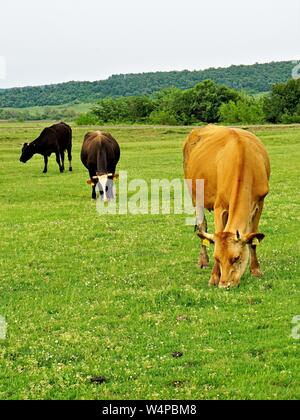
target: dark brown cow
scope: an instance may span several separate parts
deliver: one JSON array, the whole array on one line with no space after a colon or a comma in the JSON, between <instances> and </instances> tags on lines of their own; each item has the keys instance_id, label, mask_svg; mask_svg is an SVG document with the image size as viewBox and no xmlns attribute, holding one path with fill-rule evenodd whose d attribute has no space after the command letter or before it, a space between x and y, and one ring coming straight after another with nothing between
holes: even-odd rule
<instances>
[{"instance_id":1,"label":"dark brown cow","mask_svg":"<svg viewBox=\"0 0 300 420\"><path fill-rule=\"evenodd\" d=\"M96 200L96 186L98 186L101 197L106 202L113 198L113 179L117 178L116 172L116 168L120 158L120 148L118 143L110 134L99 131L89 133L85 136L81 153L81 159L83 164L89 172L90 178L87 183L92 186L92 198Z\"/></svg>"},{"instance_id":2,"label":"dark brown cow","mask_svg":"<svg viewBox=\"0 0 300 420\"><path fill-rule=\"evenodd\" d=\"M43 173L47 173L48 167L48 159L52 153L56 153L56 160L61 173L64 172L65 151L67 150L69 162L69 171L72 171L72 128L63 122L44 129L38 138L29 144L25 143L23 147L20 162L25 163L29 160L36 154L44 155L44 162L45 164Z\"/></svg>"}]
</instances>

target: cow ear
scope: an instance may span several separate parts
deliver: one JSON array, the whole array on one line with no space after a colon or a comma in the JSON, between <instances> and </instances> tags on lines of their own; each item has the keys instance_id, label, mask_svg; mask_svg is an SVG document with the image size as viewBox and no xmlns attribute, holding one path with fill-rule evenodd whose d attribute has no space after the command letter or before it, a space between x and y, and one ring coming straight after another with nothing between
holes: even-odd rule
<instances>
[{"instance_id":1,"label":"cow ear","mask_svg":"<svg viewBox=\"0 0 300 420\"><path fill-rule=\"evenodd\" d=\"M119 178L119 174L114 174L113 178L114 180L118 180Z\"/></svg>"},{"instance_id":2,"label":"cow ear","mask_svg":"<svg viewBox=\"0 0 300 420\"><path fill-rule=\"evenodd\" d=\"M94 186L96 185L92 182L93 181L89 179L88 181L87 179L87 184L93 186Z\"/></svg>"},{"instance_id":3,"label":"cow ear","mask_svg":"<svg viewBox=\"0 0 300 420\"><path fill-rule=\"evenodd\" d=\"M247 244L254 245L258 245L262 242L265 237L265 235L261 233L250 233L252 234L247 234L244 239L244 242Z\"/></svg>"}]
</instances>

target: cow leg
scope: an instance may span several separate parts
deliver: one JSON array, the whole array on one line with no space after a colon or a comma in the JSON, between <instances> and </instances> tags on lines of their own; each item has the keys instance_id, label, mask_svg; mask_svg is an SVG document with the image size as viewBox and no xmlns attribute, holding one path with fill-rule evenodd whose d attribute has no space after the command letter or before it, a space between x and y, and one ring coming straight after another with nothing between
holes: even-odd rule
<instances>
[{"instance_id":1,"label":"cow leg","mask_svg":"<svg viewBox=\"0 0 300 420\"><path fill-rule=\"evenodd\" d=\"M257 246L255 245L249 245L250 251L250 271L253 276L258 277L262 277L262 272L260 268L260 265L257 256ZM264 202L260 203L258 208L254 216L254 217L252 225L252 232L256 233L257 231L258 233L259 223L263 209L264 203L262 203Z\"/></svg>"},{"instance_id":2,"label":"cow leg","mask_svg":"<svg viewBox=\"0 0 300 420\"><path fill-rule=\"evenodd\" d=\"M225 209L221 207L216 207L214 211L215 213L215 231L218 232L223 232L225 229L228 219L228 210ZM215 260L214 268L213 269L209 283L209 286L217 287L218 286L220 282L221 274L220 264Z\"/></svg>"},{"instance_id":3,"label":"cow leg","mask_svg":"<svg viewBox=\"0 0 300 420\"><path fill-rule=\"evenodd\" d=\"M96 200L97 197L96 192L96 186L92 186L92 199L95 200Z\"/></svg>"},{"instance_id":4,"label":"cow leg","mask_svg":"<svg viewBox=\"0 0 300 420\"><path fill-rule=\"evenodd\" d=\"M92 185L92 199L95 200L96 200L97 197L96 192L96 185ZM95 175L96 177L96 173L94 173L91 171L89 171L90 178L93 183L96 182L93 179Z\"/></svg>"},{"instance_id":5,"label":"cow leg","mask_svg":"<svg viewBox=\"0 0 300 420\"><path fill-rule=\"evenodd\" d=\"M211 277L209 281L209 286L216 287L219 285L221 276L220 266L218 262L216 260L215 263L211 276Z\"/></svg>"},{"instance_id":6,"label":"cow leg","mask_svg":"<svg viewBox=\"0 0 300 420\"><path fill-rule=\"evenodd\" d=\"M259 262L257 256L257 246L250 245L250 261L251 259L250 266L250 271L253 276L258 277L262 277L262 273L261 271Z\"/></svg>"},{"instance_id":7,"label":"cow leg","mask_svg":"<svg viewBox=\"0 0 300 420\"><path fill-rule=\"evenodd\" d=\"M63 173L63 169L60 161L60 153L58 152L56 152L56 161L59 167L61 173Z\"/></svg>"},{"instance_id":8,"label":"cow leg","mask_svg":"<svg viewBox=\"0 0 300 420\"><path fill-rule=\"evenodd\" d=\"M203 246L203 241L202 241L200 249L200 253L198 265L202 268L200 269L207 268L209 265L209 258L207 250L207 248L204 244ZM202 223L199 224L195 227L199 230L203 232L207 232L208 229L207 220L205 216L205 214Z\"/></svg>"},{"instance_id":9,"label":"cow leg","mask_svg":"<svg viewBox=\"0 0 300 420\"><path fill-rule=\"evenodd\" d=\"M65 169L64 165L65 159L65 153L66 152L62 151L60 153L62 165L61 164L62 170L63 173Z\"/></svg>"},{"instance_id":10,"label":"cow leg","mask_svg":"<svg viewBox=\"0 0 300 420\"><path fill-rule=\"evenodd\" d=\"M71 173L73 169L72 168L72 150L70 146L67 151L68 155L69 165L69 170Z\"/></svg>"},{"instance_id":11,"label":"cow leg","mask_svg":"<svg viewBox=\"0 0 300 420\"><path fill-rule=\"evenodd\" d=\"M44 158L44 168L43 173L46 174L48 170L48 156L45 155Z\"/></svg>"}]
</instances>

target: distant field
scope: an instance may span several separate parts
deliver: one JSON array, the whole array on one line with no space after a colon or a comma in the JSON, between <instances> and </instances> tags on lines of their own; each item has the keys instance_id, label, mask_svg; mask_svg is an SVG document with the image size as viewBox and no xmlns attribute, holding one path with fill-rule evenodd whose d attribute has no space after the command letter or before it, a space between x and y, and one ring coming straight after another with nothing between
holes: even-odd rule
<instances>
[{"instance_id":1,"label":"distant field","mask_svg":"<svg viewBox=\"0 0 300 420\"><path fill-rule=\"evenodd\" d=\"M88 112L93 105L94 104L88 103L81 103L77 104L68 104L52 106L38 106L34 107L16 108L5 108L8 109L22 111L22 110L30 112L41 112L45 110L45 109L56 110L60 111L66 109L72 110L77 112L80 113Z\"/></svg>"},{"instance_id":2,"label":"distant field","mask_svg":"<svg viewBox=\"0 0 300 420\"><path fill-rule=\"evenodd\" d=\"M261 230L267 237L259 249L264 277L260 280L246 274L239 289L228 291L208 289L209 272L197 268L199 241L184 223L184 216L99 216L90 200L90 190L85 182L88 177L78 158L83 137L90 127L74 127L74 173L59 174L55 159L51 157L48 175L42 175L42 157L34 157L26 166L19 163L21 144L35 138L41 130L42 123L4 123L0 124L0 209L1 213L0 280L0 313L8 322L7 340L0 340L0 399L245 399L300 399L300 374L299 370L300 342L291 337L293 316L300 315L299 224L299 191L300 127L254 128L270 153L273 171L270 192L262 219ZM129 178L182 178L182 144L190 128L184 127L109 127L110 132L121 142L122 156L119 170L128 170ZM101 385L90 384L91 376L105 376L108 382ZM182 358L172 358L172 352L183 352Z\"/></svg>"},{"instance_id":3,"label":"distant field","mask_svg":"<svg viewBox=\"0 0 300 420\"><path fill-rule=\"evenodd\" d=\"M26 115L26 119L33 115L38 115L48 113L47 119L51 119L51 113L63 114L64 116L66 112L74 112L77 114L86 113L91 109L94 104L92 103L82 103L76 104L72 103L70 104L59 105L49 106L37 106L33 107L15 108L2 108L6 112L12 111L18 115L22 114L22 113ZM52 114L52 118L55 118ZM1 107L0 110L1 111Z\"/></svg>"}]
</instances>

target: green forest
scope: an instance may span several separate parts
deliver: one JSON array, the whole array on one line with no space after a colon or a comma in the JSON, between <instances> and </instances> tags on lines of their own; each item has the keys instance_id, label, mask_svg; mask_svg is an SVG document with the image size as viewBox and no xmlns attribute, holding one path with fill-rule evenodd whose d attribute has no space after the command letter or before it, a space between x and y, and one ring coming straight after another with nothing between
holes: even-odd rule
<instances>
[{"instance_id":1,"label":"green forest","mask_svg":"<svg viewBox=\"0 0 300 420\"><path fill-rule=\"evenodd\" d=\"M17 109L0 109L0 120L17 120L21 121L30 120L64 120L68 121L75 120L78 125L121 124L185 125L196 125L208 123L261 124L269 123L276 124L283 124L300 123L300 80L291 79L287 82L273 85L270 92L263 95L251 95L208 80L197 84L192 89L182 90L175 88L166 88L151 95L110 98L105 98L93 104L82 104L70 106L40 107Z\"/></svg>"},{"instance_id":2,"label":"green forest","mask_svg":"<svg viewBox=\"0 0 300 420\"><path fill-rule=\"evenodd\" d=\"M280 124L300 123L300 80L291 79L287 82L273 85L271 92L265 95L259 96L249 95L223 85L219 85L210 80L199 83L191 89L183 90L172 88L162 90L150 96L138 96L115 98L105 98L94 105L91 111L80 115L77 119L77 125L132 123L140 123L164 125L197 125L205 123L263 124L267 123Z\"/></svg>"},{"instance_id":3,"label":"green forest","mask_svg":"<svg viewBox=\"0 0 300 420\"><path fill-rule=\"evenodd\" d=\"M21 108L37 106L50 106L57 105L95 102L104 98L113 97L148 96L167 88L176 88L182 90L190 89L197 84L206 80L211 80L216 83L250 94L256 94L270 91L273 84L286 82L291 76L292 70L295 65L293 61L262 64L233 66L226 68L215 68L199 71L178 71L120 75L114 75L105 80L90 82L71 82L53 85L34 87L29 87L0 90L0 108Z\"/></svg>"}]
</instances>

